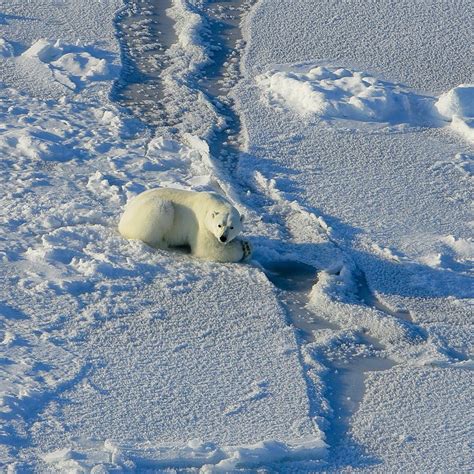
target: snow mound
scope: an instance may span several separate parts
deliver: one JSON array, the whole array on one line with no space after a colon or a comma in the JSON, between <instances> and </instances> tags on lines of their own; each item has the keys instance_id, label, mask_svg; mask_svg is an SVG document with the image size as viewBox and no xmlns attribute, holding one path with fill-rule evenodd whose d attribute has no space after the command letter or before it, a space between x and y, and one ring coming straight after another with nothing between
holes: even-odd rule
<instances>
[{"instance_id":1,"label":"snow mound","mask_svg":"<svg viewBox=\"0 0 474 474\"><path fill-rule=\"evenodd\" d=\"M54 79L61 84L71 90L77 91L88 85L92 81L101 81L112 80L116 78L118 72L117 67L112 65L112 56L103 52L96 50L90 46L69 45L61 43L59 40L53 43L45 39L40 39L22 54L21 58L28 60L35 60L45 64L49 67Z\"/></svg>"},{"instance_id":2,"label":"snow mound","mask_svg":"<svg viewBox=\"0 0 474 474\"><path fill-rule=\"evenodd\" d=\"M441 95L435 105L436 111L446 120L451 121L451 127L458 133L469 141L474 142L474 84L462 84Z\"/></svg>"},{"instance_id":3,"label":"snow mound","mask_svg":"<svg viewBox=\"0 0 474 474\"><path fill-rule=\"evenodd\" d=\"M306 117L310 116L368 122L411 123L416 122L424 115L430 115L429 110L433 99L418 95L398 84L382 81L371 75L364 72L350 70L345 68L314 66L297 66L292 66L292 70L275 69L256 77L257 83L264 92L270 104L293 110L298 114Z\"/></svg>"},{"instance_id":4,"label":"snow mound","mask_svg":"<svg viewBox=\"0 0 474 474\"><path fill-rule=\"evenodd\" d=\"M63 162L71 159L75 156L73 152L61 143L61 137L54 134L41 131L33 132L29 131L22 132L12 132L5 137L0 137L0 150L3 151L6 145L15 143L16 151L23 156L28 157L34 160L50 161Z\"/></svg>"},{"instance_id":5,"label":"snow mound","mask_svg":"<svg viewBox=\"0 0 474 474\"><path fill-rule=\"evenodd\" d=\"M441 95L435 105L436 108L440 114L444 118L448 120L452 120L454 116L465 118L474 118L474 84L462 84Z\"/></svg>"},{"instance_id":6,"label":"snow mound","mask_svg":"<svg viewBox=\"0 0 474 474\"><path fill-rule=\"evenodd\" d=\"M10 57L14 56L14 50L12 45L8 41L1 37L0 38L0 57Z\"/></svg>"},{"instance_id":7,"label":"snow mound","mask_svg":"<svg viewBox=\"0 0 474 474\"><path fill-rule=\"evenodd\" d=\"M81 53L67 53L63 55L57 60L51 63L51 65L66 72L71 75L78 76L83 80L109 76L110 72L105 59L99 59L86 52Z\"/></svg>"}]
</instances>

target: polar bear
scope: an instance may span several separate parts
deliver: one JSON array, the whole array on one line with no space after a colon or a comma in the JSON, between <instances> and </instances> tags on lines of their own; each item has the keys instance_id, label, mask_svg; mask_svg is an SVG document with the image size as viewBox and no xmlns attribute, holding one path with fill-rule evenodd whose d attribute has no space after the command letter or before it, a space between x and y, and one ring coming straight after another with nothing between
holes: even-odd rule
<instances>
[{"instance_id":1,"label":"polar bear","mask_svg":"<svg viewBox=\"0 0 474 474\"><path fill-rule=\"evenodd\" d=\"M165 248L177 246L189 246L193 255L203 259L221 262L237 262L248 258L252 252L249 242L235 238L242 229L243 216L223 197L217 194L209 192L198 192L167 188L158 188L146 191L133 198L127 205L119 223L119 231L124 238L131 239L138 239L156 248Z\"/></svg>"}]
</instances>

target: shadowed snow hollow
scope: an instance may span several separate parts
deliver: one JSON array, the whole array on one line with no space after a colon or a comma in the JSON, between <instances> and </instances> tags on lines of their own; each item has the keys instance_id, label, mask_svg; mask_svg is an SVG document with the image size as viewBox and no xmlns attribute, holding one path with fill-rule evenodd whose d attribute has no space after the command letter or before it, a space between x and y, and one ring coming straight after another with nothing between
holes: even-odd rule
<instances>
[{"instance_id":1,"label":"shadowed snow hollow","mask_svg":"<svg viewBox=\"0 0 474 474\"><path fill-rule=\"evenodd\" d=\"M13 47L10 42L1 37L0 36L0 57L11 57L14 55L14 51Z\"/></svg>"}]
</instances>

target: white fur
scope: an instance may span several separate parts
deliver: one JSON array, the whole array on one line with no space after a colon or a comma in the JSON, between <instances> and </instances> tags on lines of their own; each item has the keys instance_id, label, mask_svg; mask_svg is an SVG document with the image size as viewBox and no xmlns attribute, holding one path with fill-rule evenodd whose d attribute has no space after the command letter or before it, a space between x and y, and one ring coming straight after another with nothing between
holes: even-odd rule
<instances>
[{"instance_id":1,"label":"white fur","mask_svg":"<svg viewBox=\"0 0 474 474\"><path fill-rule=\"evenodd\" d=\"M225 262L236 262L242 260L251 254L249 243L235 238L241 232L243 219L235 208L223 197L214 193L204 192L197 192L174 189L159 188L146 191L132 199L127 205L119 223L119 231L126 239L138 239L156 248L166 248L176 246L189 245L193 255L204 259ZM227 241L221 242L221 238Z\"/></svg>"}]
</instances>

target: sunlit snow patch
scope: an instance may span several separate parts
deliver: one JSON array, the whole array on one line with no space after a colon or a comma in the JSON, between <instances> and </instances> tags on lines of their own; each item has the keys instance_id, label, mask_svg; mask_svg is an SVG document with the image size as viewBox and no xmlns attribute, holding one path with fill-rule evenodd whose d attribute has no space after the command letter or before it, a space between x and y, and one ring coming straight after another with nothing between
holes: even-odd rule
<instances>
[{"instance_id":1,"label":"sunlit snow patch","mask_svg":"<svg viewBox=\"0 0 474 474\"><path fill-rule=\"evenodd\" d=\"M474 142L474 84L462 84L441 95L435 105L438 112L445 120L451 121L451 127L458 133L470 142Z\"/></svg>"},{"instance_id":2,"label":"sunlit snow patch","mask_svg":"<svg viewBox=\"0 0 474 474\"><path fill-rule=\"evenodd\" d=\"M274 69L257 77L256 80L271 105L289 109L304 117L316 116L328 119L343 119L361 122L372 122L398 124L405 123L423 125L433 121L432 106L434 98L419 95L401 85L380 80L368 73L335 67L308 66L294 66L291 71L286 68Z\"/></svg>"},{"instance_id":3,"label":"sunlit snow patch","mask_svg":"<svg viewBox=\"0 0 474 474\"><path fill-rule=\"evenodd\" d=\"M22 55L23 58L36 58L43 62L49 62L53 60L58 58L61 54L61 50L45 39L40 39L31 45Z\"/></svg>"},{"instance_id":4,"label":"sunlit snow patch","mask_svg":"<svg viewBox=\"0 0 474 474\"><path fill-rule=\"evenodd\" d=\"M50 64L51 65L72 75L80 77L84 80L109 76L109 70L105 59L99 59L86 52L82 52L78 53L67 53L63 55L58 59Z\"/></svg>"}]
</instances>

